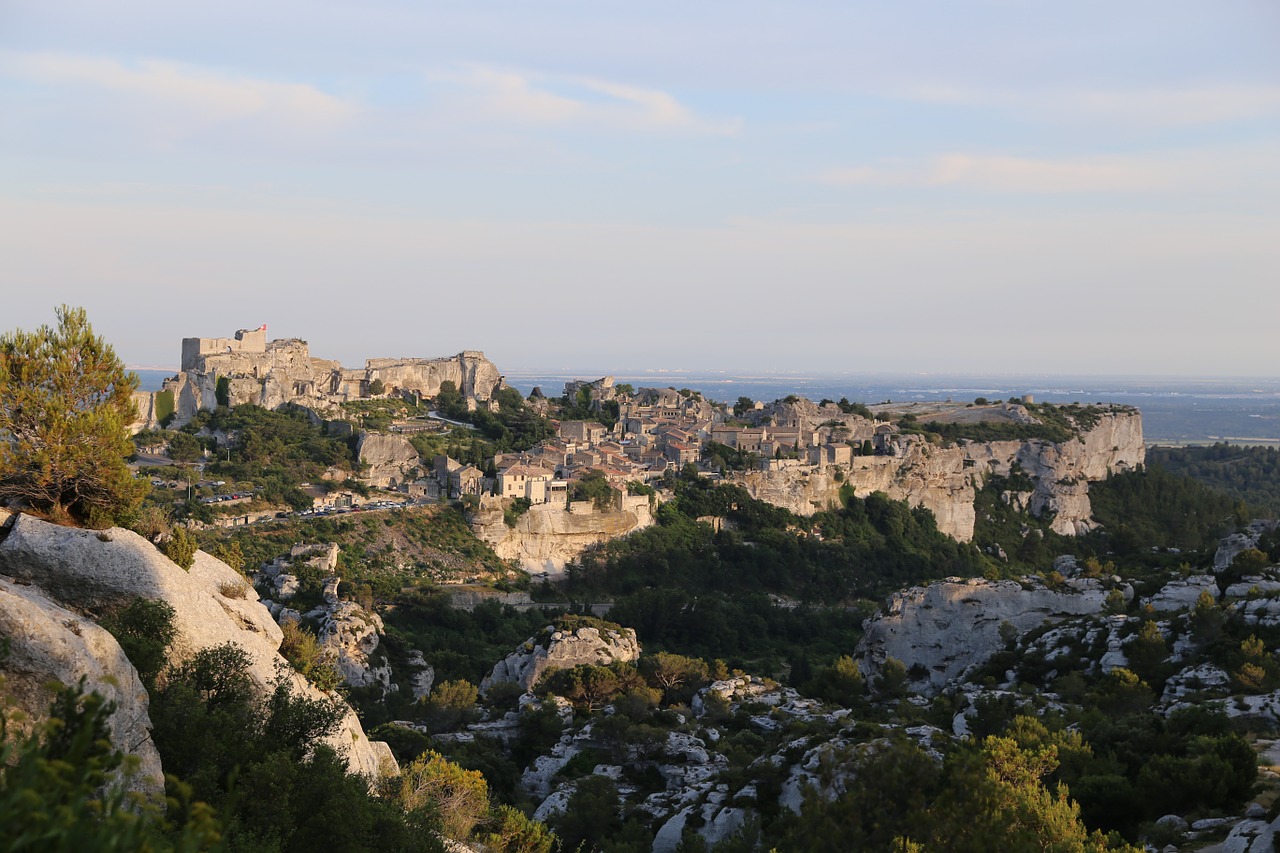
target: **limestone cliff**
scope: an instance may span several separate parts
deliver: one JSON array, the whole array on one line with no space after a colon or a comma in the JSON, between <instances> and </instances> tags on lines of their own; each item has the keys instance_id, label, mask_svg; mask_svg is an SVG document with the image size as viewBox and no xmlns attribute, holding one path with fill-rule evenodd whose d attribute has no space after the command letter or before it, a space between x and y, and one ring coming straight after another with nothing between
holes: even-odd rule
<instances>
[{"instance_id":1,"label":"limestone cliff","mask_svg":"<svg viewBox=\"0 0 1280 853\"><path fill-rule=\"evenodd\" d=\"M654 518L646 496L628 496L623 498L618 508L600 512L591 502L575 502L568 508L562 504L543 504L534 506L520 516L513 528L505 524L503 513L504 502L496 499L485 499L471 517L472 528L478 537L491 545L500 558L516 561L526 571L534 573L547 572L553 575L563 572L565 564L590 546L616 538L651 525Z\"/></svg>"},{"instance_id":2,"label":"limestone cliff","mask_svg":"<svg viewBox=\"0 0 1280 853\"><path fill-rule=\"evenodd\" d=\"M99 531L60 527L20 514L0 546L0 575L37 587L60 606L94 612L141 597L166 601L174 610L175 638L170 650L171 660L182 661L201 649L229 642L240 646L250 657L249 674L259 689L266 693L280 673L290 680L296 693L315 699L324 695L290 668L278 651L283 634L254 592L232 568L200 551L190 571L183 570L138 534L121 528ZM351 770L372 777L395 762L384 744L371 744L354 712L349 709L338 730L328 741L346 756Z\"/></svg>"},{"instance_id":3,"label":"limestone cliff","mask_svg":"<svg viewBox=\"0 0 1280 853\"><path fill-rule=\"evenodd\" d=\"M502 378L494 364L477 351L465 351L453 357L432 359L410 358L380 358L367 360L365 371L367 381L381 379L388 391L406 390L425 397L436 397L444 381L452 382L461 395L487 401L502 385Z\"/></svg>"},{"instance_id":4,"label":"limestone cliff","mask_svg":"<svg viewBox=\"0 0 1280 853\"><path fill-rule=\"evenodd\" d=\"M1038 440L982 442L963 441L951 446L934 445L921 436L905 435L898 443L899 455L854 457L849 466L774 463L769 469L736 473L731 477L756 497L805 516L838 504L841 487L849 484L859 498L879 490L892 498L932 510L940 530L964 542L972 538L975 519L975 492L990 475L1008 476L1016 466L1030 479L1031 487L1025 498L1027 508L1035 515L1053 514L1052 529L1067 536L1082 533L1094 527L1087 483L1142 465L1145 457L1140 413L1128 409L1101 413L1096 423L1076 437L1061 443Z\"/></svg>"},{"instance_id":5,"label":"limestone cliff","mask_svg":"<svg viewBox=\"0 0 1280 853\"><path fill-rule=\"evenodd\" d=\"M864 623L865 634L857 651L864 674L874 675L889 657L909 667L923 667L922 690L927 693L939 690L971 666L981 663L1005 645L1000 626L1007 621L1020 635L1047 622L1069 617L1102 612L1113 580L1073 579L1052 590L1033 577L1018 581L948 578L945 582L910 588L892 594L878 613ZM1132 589L1121 587L1127 598L1132 598Z\"/></svg>"}]
</instances>

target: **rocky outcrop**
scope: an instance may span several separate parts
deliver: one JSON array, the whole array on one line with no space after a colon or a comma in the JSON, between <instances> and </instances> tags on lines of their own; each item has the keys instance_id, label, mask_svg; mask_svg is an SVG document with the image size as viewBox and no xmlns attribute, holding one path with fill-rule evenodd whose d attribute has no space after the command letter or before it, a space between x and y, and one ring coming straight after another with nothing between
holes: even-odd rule
<instances>
[{"instance_id":1,"label":"rocky outcrop","mask_svg":"<svg viewBox=\"0 0 1280 853\"><path fill-rule=\"evenodd\" d=\"M1219 596L1218 586L1212 575L1196 575L1183 579L1171 581L1151 596L1143 599L1143 603L1160 612L1187 610L1194 608L1201 595L1207 593L1215 602Z\"/></svg>"},{"instance_id":2,"label":"rocky outcrop","mask_svg":"<svg viewBox=\"0 0 1280 853\"><path fill-rule=\"evenodd\" d=\"M385 659L375 661L372 657L379 646L380 636L384 631L382 619L377 613L366 610L355 602L334 600L326 603L319 614L317 636L324 651L332 656L347 686L356 687L378 686L385 692L393 689L391 669Z\"/></svg>"},{"instance_id":3,"label":"rocky outcrop","mask_svg":"<svg viewBox=\"0 0 1280 853\"><path fill-rule=\"evenodd\" d=\"M1087 484L1143 464L1145 454L1140 413L1129 409L1103 412L1092 427L1069 441L1058 443L1039 440L983 442L964 441L952 446L934 445L919 436L906 435L897 443L898 455L854 457L849 466L778 465L769 470L735 473L731 479L746 488L753 496L805 516L839 504L841 488L850 486L859 498L876 491L934 512L940 530L963 542L972 538L976 518L974 504L976 492L990 475L1006 476L1019 471L1030 485L1022 497L1012 496L1037 516L1052 515L1052 530L1065 535L1077 535L1094 528Z\"/></svg>"},{"instance_id":4,"label":"rocky outcrop","mask_svg":"<svg viewBox=\"0 0 1280 853\"><path fill-rule=\"evenodd\" d=\"M96 531L55 526L22 514L0 545L0 574L35 585L60 605L94 612L141 597L166 601L174 610L175 637L169 653L174 660L184 660L200 649L232 642L242 648L250 658L249 675L261 691L267 692L278 677L288 678L297 694L317 699L327 697L291 669L278 652L283 633L239 573L204 552L197 552L192 570L184 571L135 532L119 528ZM374 778L393 761L384 744L370 744L354 711L349 709L338 730L328 741L346 755L351 770Z\"/></svg>"},{"instance_id":5,"label":"rocky outcrop","mask_svg":"<svg viewBox=\"0 0 1280 853\"><path fill-rule=\"evenodd\" d=\"M429 696L435 680L435 669L426 661L422 651L416 650L410 650L406 663L407 667L410 671L408 682L413 698L417 700Z\"/></svg>"},{"instance_id":6,"label":"rocky outcrop","mask_svg":"<svg viewBox=\"0 0 1280 853\"><path fill-rule=\"evenodd\" d=\"M575 502L568 508L560 503L535 505L519 517L514 528L505 524L503 513L504 502L497 499L483 499L480 508L471 515L471 527L478 537L491 545L500 558L516 561L524 570L533 573L545 572L554 576L562 574L566 564L592 545L605 542L651 525L654 518L646 496L627 496L622 499L621 508L600 511L590 502Z\"/></svg>"},{"instance_id":7,"label":"rocky outcrop","mask_svg":"<svg viewBox=\"0 0 1280 853\"><path fill-rule=\"evenodd\" d=\"M585 626L570 630L558 630L553 626L547 626L539 635L530 638L517 650L498 663L480 685L480 692L485 693L496 684L506 682L515 683L527 691L531 690L546 671L551 668L564 669L582 665L605 665L615 662L633 662L639 658L640 648L634 629L604 623L604 628Z\"/></svg>"},{"instance_id":8,"label":"rocky outcrop","mask_svg":"<svg viewBox=\"0 0 1280 853\"><path fill-rule=\"evenodd\" d=\"M0 577L0 636L5 642L7 652L0 660L0 671L4 676L4 694L14 710L22 711L26 719L14 722L21 728L47 716L53 697L50 682L73 686L83 683L85 692L97 692L116 707L108 722L108 735L114 748L139 759L138 773L126 782L131 789L152 795L163 791L163 773L159 754L150 737L151 724L148 713L148 695L136 671L112 635L95 623L57 604L36 587Z\"/></svg>"},{"instance_id":9,"label":"rocky outcrop","mask_svg":"<svg viewBox=\"0 0 1280 853\"><path fill-rule=\"evenodd\" d=\"M1267 533L1275 529L1280 522L1273 520L1254 520L1242 531L1228 535L1221 540L1215 553L1213 568L1215 573L1224 571L1230 567L1236 556L1247 550L1257 548L1263 536Z\"/></svg>"},{"instance_id":10,"label":"rocky outcrop","mask_svg":"<svg viewBox=\"0 0 1280 853\"><path fill-rule=\"evenodd\" d=\"M916 685L925 693L934 693L972 666L981 663L1006 645L1001 626L1007 622L1019 635L1049 622L1073 616L1101 613L1109 591L1101 580L1071 579L1053 590L1028 577L1021 582L950 578L943 582L904 590L891 595L882 609L864 623L865 636L857 648L864 674L874 675L890 657L902 662L908 669L923 668Z\"/></svg>"},{"instance_id":11,"label":"rocky outcrop","mask_svg":"<svg viewBox=\"0 0 1280 853\"><path fill-rule=\"evenodd\" d=\"M395 487L405 482L411 471L422 468L422 462L417 451L409 440L401 435L364 432L360 436L356 452L359 462L369 466L360 479L371 486L378 488Z\"/></svg>"}]
</instances>

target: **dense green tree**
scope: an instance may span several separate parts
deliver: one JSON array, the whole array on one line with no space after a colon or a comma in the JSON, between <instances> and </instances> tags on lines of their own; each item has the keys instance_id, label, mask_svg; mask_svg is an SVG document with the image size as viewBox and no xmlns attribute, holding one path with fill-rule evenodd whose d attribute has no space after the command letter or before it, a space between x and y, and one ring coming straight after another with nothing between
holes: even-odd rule
<instances>
[{"instance_id":1,"label":"dense green tree","mask_svg":"<svg viewBox=\"0 0 1280 853\"><path fill-rule=\"evenodd\" d=\"M132 395L139 385L136 375L126 370L110 345L93 333L83 309L64 306L57 309L57 326L42 326L32 333L18 330L0 335L0 437L0 479L0 501L25 506L58 520L67 519L104 527L129 516L140 504L148 488L145 480L135 480L124 461L134 452L128 429L137 414Z\"/></svg>"},{"instance_id":2,"label":"dense green tree","mask_svg":"<svg viewBox=\"0 0 1280 853\"><path fill-rule=\"evenodd\" d=\"M166 666L168 649L177 633L172 621L176 611L165 601L137 598L121 609L104 617L101 621L102 626L111 632L137 671L140 679L148 690L154 690L156 679Z\"/></svg>"},{"instance_id":3,"label":"dense green tree","mask_svg":"<svg viewBox=\"0 0 1280 853\"><path fill-rule=\"evenodd\" d=\"M1280 513L1280 448L1240 446L1221 442L1210 446L1184 447L1152 447L1147 450L1148 465L1159 466L1171 473L1188 477L1220 490L1272 517Z\"/></svg>"},{"instance_id":4,"label":"dense green tree","mask_svg":"<svg viewBox=\"0 0 1280 853\"><path fill-rule=\"evenodd\" d=\"M599 842L616 834L623 824L619 815L617 786L609 777L590 775L580 780L568 800L564 811L550 819L549 823L561 841L563 850L590 850Z\"/></svg>"},{"instance_id":5,"label":"dense green tree","mask_svg":"<svg viewBox=\"0 0 1280 853\"><path fill-rule=\"evenodd\" d=\"M168 803L168 819L155 802L141 804L126 796L119 774L130 771L128 760L108 739L108 721L116 708L96 693L84 694L81 688L59 687L48 718L25 738L13 734L8 713L0 713L0 848L5 850L46 851L53 853L130 853L134 851L192 851L216 849L221 841L219 824L207 805L173 797Z\"/></svg>"},{"instance_id":6,"label":"dense green tree","mask_svg":"<svg viewBox=\"0 0 1280 853\"><path fill-rule=\"evenodd\" d=\"M487 786L483 775L476 771L467 770L448 760L438 753L428 751L404 768L395 784L395 796L402 808L409 812L431 809L439 814L443 831L452 839L465 841L479 822L487 815L489 807Z\"/></svg>"},{"instance_id":7,"label":"dense green tree","mask_svg":"<svg viewBox=\"0 0 1280 853\"><path fill-rule=\"evenodd\" d=\"M805 692L824 700L849 708L856 708L866 702L866 682L860 671L859 663L846 654L838 658L832 665L819 669L804 687Z\"/></svg>"},{"instance_id":8,"label":"dense green tree","mask_svg":"<svg viewBox=\"0 0 1280 853\"><path fill-rule=\"evenodd\" d=\"M649 684L663 692L663 701L668 703L689 701L696 690L705 685L708 679L709 669L704 660L663 652L644 656L639 660L639 670Z\"/></svg>"},{"instance_id":9,"label":"dense green tree","mask_svg":"<svg viewBox=\"0 0 1280 853\"><path fill-rule=\"evenodd\" d=\"M203 457L204 448L200 440L190 433L182 431L169 433L168 454L169 458L175 462L188 463L199 461Z\"/></svg>"},{"instance_id":10,"label":"dense green tree","mask_svg":"<svg viewBox=\"0 0 1280 853\"><path fill-rule=\"evenodd\" d=\"M424 851L441 849L433 830L439 824L428 810L410 809L370 793L369 780L348 773L345 759L322 740L336 730L346 710L341 700L311 699L294 691L290 677L281 673L268 695L261 697L249 674L249 656L238 646L229 644L200 650L185 663L170 670L162 687L154 692L150 709L154 738L167 771L185 779L198 799L211 803L222 813L228 850L311 851L320 848L359 851L388 850Z\"/></svg>"}]
</instances>

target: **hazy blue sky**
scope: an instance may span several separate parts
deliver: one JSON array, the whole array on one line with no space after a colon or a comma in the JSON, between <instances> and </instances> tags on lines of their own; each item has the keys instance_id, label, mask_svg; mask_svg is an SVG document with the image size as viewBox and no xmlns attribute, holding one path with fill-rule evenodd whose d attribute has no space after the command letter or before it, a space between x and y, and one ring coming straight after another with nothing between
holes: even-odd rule
<instances>
[{"instance_id":1,"label":"hazy blue sky","mask_svg":"<svg viewBox=\"0 0 1280 853\"><path fill-rule=\"evenodd\" d=\"M50 322L55 303L81 304L131 364L176 365L181 336L215 336L268 322L272 336L304 336L315 354L357 365L367 356L436 355L481 348L502 368L669 368L1195 374L1274 374L1280 350L1280 3L1270 0L983 2L429 2L0 0L0 328Z\"/></svg>"}]
</instances>

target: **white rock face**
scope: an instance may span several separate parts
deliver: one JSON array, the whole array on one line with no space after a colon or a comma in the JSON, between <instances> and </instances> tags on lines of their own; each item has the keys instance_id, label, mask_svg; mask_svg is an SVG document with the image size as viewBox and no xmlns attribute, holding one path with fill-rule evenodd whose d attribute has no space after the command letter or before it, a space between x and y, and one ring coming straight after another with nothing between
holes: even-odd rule
<instances>
[{"instance_id":1,"label":"white rock face","mask_svg":"<svg viewBox=\"0 0 1280 853\"><path fill-rule=\"evenodd\" d=\"M480 507L470 518L472 529L479 538L489 543L500 558L515 561L529 573L547 572L553 576L562 574L566 563L577 557L589 546L614 539L651 525L654 519L646 496L630 496L624 498L622 508L601 512L590 502L576 502L570 512L560 503L535 505L519 517L514 528L507 527L503 515L503 502L496 499L483 499Z\"/></svg>"},{"instance_id":2,"label":"white rock face","mask_svg":"<svg viewBox=\"0 0 1280 853\"><path fill-rule=\"evenodd\" d=\"M55 526L22 514L0 545L0 574L37 584L59 604L91 610L141 597L162 600L174 608L175 639L170 652L172 660L186 660L198 650L230 642L240 646L250 657L249 675L260 690L267 691L281 671L299 695L315 699L326 697L292 669L277 651L283 635L252 590L243 590L239 573L212 557L199 551L191 573L184 571L138 534L118 527L101 532ZM349 767L355 772L375 778L386 766L387 750L371 746L354 711L349 709L339 729L327 742L347 755ZM233 589L244 598L225 595Z\"/></svg>"},{"instance_id":3,"label":"white rock face","mask_svg":"<svg viewBox=\"0 0 1280 853\"><path fill-rule=\"evenodd\" d=\"M1274 595L1280 591L1280 581L1272 577L1249 576L1243 578L1240 582L1228 586L1224 594L1227 598L1243 598L1258 593L1265 595Z\"/></svg>"},{"instance_id":4,"label":"white rock face","mask_svg":"<svg viewBox=\"0 0 1280 853\"><path fill-rule=\"evenodd\" d=\"M1197 666L1185 668L1169 678L1166 682L1161 699L1164 704L1173 705L1194 694L1216 697L1224 696L1229 692L1230 676L1226 671L1211 663L1205 663Z\"/></svg>"},{"instance_id":5,"label":"white rock face","mask_svg":"<svg viewBox=\"0 0 1280 853\"><path fill-rule=\"evenodd\" d=\"M1274 849L1273 844L1276 833L1280 830L1280 819L1269 823L1265 819L1247 818L1234 826L1219 848L1224 853L1268 853Z\"/></svg>"},{"instance_id":6,"label":"white rock face","mask_svg":"<svg viewBox=\"0 0 1280 853\"><path fill-rule=\"evenodd\" d=\"M858 648L863 672L873 676L890 656L910 668L919 664L929 673L922 686L923 692L935 692L970 667L981 663L1005 645L1000 635L1000 625L1007 621L1021 634L1050 621L1102 612L1108 592L1100 580L1070 579L1059 590L1050 589L1029 578L1026 589L1020 582L954 578L925 587L914 587L892 594L882 609L864 624L865 635Z\"/></svg>"},{"instance_id":7,"label":"white rock face","mask_svg":"<svg viewBox=\"0 0 1280 853\"><path fill-rule=\"evenodd\" d=\"M603 665L615 662L632 662L638 659L641 650L633 628L606 629L604 633L593 627L583 627L573 631L551 631L545 642L538 637L531 637L519 649L497 664L480 685L480 693L486 693L494 685L501 682L512 682L518 684L526 691L531 690L546 670L553 667L564 669L580 665Z\"/></svg>"},{"instance_id":8,"label":"white rock face","mask_svg":"<svg viewBox=\"0 0 1280 853\"><path fill-rule=\"evenodd\" d=\"M1268 627L1280 626L1280 598L1274 597L1268 597L1239 602L1235 606L1247 623Z\"/></svg>"},{"instance_id":9,"label":"white rock face","mask_svg":"<svg viewBox=\"0 0 1280 853\"><path fill-rule=\"evenodd\" d=\"M361 476L361 480L376 488L384 488L405 483L408 472L423 465L417 451L409 440L401 435L373 433L365 432L360 435L357 451L359 462L369 465L368 471Z\"/></svg>"},{"instance_id":10,"label":"white rock face","mask_svg":"<svg viewBox=\"0 0 1280 853\"><path fill-rule=\"evenodd\" d=\"M426 661L422 651L414 649L410 651L407 663L414 672L410 677L409 681L412 693L415 700L429 696L434 683L435 673L434 668Z\"/></svg>"},{"instance_id":11,"label":"white rock face","mask_svg":"<svg viewBox=\"0 0 1280 853\"><path fill-rule=\"evenodd\" d=\"M840 488L849 484L860 498L879 490L892 498L932 510L940 530L963 542L972 538L975 520L975 477L979 484L990 474L1007 476L1015 463L1033 480L1033 490L1022 497L1032 514L1054 513L1053 530L1064 535L1076 535L1094 528L1087 484L1141 465L1145 459L1141 417L1138 412L1118 411L1101 414L1097 424L1079 437L1060 444L1038 441L967 442L955 447L938 447L917 436L904 436L899 455L855 457L849 467L803 465L771 471L751 471L733 475L732 480L745 487L753 496L806 516L838 504Z\"/></svg>"},{"instance_id":12,"label":"white rock face","mask_svg":"<svg viewBox=\"0 0 1280 853\"><path fill-rule=\"evenodd\" d=\"M15 583L0 576L0 636L9 642L8 653L0 663L5 679L5 693L31 722L46 718L53 696L49 682L77 685L83 677L85 692L97 692L117 707L108 722L108 735L114 747L141 760L138 775L127 783L130 789L151 794L163 792L163 773L159 754L150 738L149 699L136 671L112 635L101 627L53 602L35 586Z\"/></svg>"},{"instance_id":13,"label":"white rock face","mask_svg":"<svg viewBox=\"0 0 1280 853\"><path fill-rule=\"evenodd\" d=\"M1277 522L1273 520L1255 520L1243 531L1229 535L1221 540L1218 548L1215 553L1213 571L1217 573L1229 568L1232 562L1241 552L1257 547L1262 536L1266 533L1276 528Z\"/></svg>"}]
</instances>

